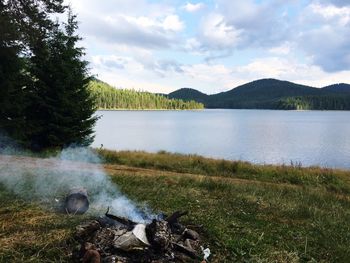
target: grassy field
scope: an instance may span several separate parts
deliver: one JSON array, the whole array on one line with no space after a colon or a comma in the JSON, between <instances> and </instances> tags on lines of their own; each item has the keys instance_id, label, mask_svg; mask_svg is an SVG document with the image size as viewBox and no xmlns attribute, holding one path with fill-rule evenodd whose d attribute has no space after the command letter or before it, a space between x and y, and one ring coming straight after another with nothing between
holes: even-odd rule
<instances>
[{"instance_id":1,"label":"grassy field","mask_svg":"<svg viewBox=\"0 0 350 263\"><path fill-rule=\"evenodd\" d=\"M152 154L141 152L116 152L101 150L97 153L103 158L105 170L123 193L139 204L148 205L153 211L170 213L176 210L189 210L190 214L184 221L203 225L202 235L213 253L211 262L350 262L350 172L317 168L303 168L299 166L260 166L247 163L208 159L197 156L187 156L162 152L157 154ZM2 187L0 191L0 199L2 204L0 208L0 262L64 262L69 260L70 249L76 245L72 239L72 232L78 223L87 219L89 215L75 217L56 213L52 210L44 210L39 201L29 202L20 198Z\"/></svg>"}]
</instances>

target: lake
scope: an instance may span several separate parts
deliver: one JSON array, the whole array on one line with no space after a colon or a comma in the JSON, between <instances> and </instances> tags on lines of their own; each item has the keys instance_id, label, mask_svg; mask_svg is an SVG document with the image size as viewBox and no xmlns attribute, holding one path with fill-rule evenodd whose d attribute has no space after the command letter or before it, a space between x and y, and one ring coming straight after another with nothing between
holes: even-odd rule
<instances>
[{"instance_id":1,"label":"lake","mask_svg":"<svg viewBox=\"0 0 350 263\"><path fill-rule=\"evenodd\" d=\"M242 160L262 164L283 164L300 163L304 166L318 165L325 167L350 169L350 111L287 111L265 110L223 110L188 111L98 111L99 119L95 128L96 136L92 147L99 147L102 143L104 148L116 150L142 150L150 152L156 152L161 150L189 154L196 154L210 157L234 160Z\"/></svg>"}]
</instances>

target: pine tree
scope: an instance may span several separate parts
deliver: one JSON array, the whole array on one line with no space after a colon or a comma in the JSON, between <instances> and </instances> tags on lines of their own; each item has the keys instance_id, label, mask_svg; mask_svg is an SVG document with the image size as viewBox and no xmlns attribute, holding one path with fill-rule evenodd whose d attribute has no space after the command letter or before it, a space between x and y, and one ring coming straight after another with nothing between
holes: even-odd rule
<instances>
[{"instance_id":1,"label":"pine tree","mask_svg":"<svg viewBox=\"0 0 350 263\"><path fill-rule=\"evenodd\" d=\"M82 59L84 52L83 48L76 47L80 37L74 33L78 27L76 16L69 11L68 16L68 20L65 25L65 29L61 30L59 24L56 25L47 44L48 49L48 54L45 62L36 72L41 84L41 92L37 93L36 103L32 104L31 110L32 114L30 120L30 124L33 132L30 136L31 140L31 148L37 150L50 147L57 147L61 148L73 144L84 146L90 144L93 139L93 127L97 119L94 115L95 109L95 102L88 89L88 83L92 80L88 77L87 62Z\"/></svg>"},{"instance_id":2,"label":"pine tree","mask_svg":"<svg viewBox=\"0 0 350 263\"><path fill-rule=\"evenodd\" d=\"M0 104L0 134L4 133L21 144L28 140L28 107L29 103L38 91L38 83L41 84L33 73L36 64L42 64L41 59L45 58L44 49L42 47L45 39L54 24L51 20L50 13L60 12L64 12L63 0L2 0L0 3L0 89L1 93Z\"/></svg>"},{"instance_id":3,"label":"pine tree","mask_svg":"<svg viewBox=\"0 0 350 263\"><path fill-rule=\"evenodd\" d=\"M24 125L25 121L24 114L25 102L24 104L25 82L26 76L24 72L25 66L25 60L19 56L22 48L20 44L17 40L20 38L20 33L12 16L11 17L10 9L2 2L0 2L0 82L0 89L1 93L0 100L0 137L5 135L5 134L10 135L14 138L22 141L24 137ZM0 138L0 148L2 147Z\"/></svg>"}]
</instances>

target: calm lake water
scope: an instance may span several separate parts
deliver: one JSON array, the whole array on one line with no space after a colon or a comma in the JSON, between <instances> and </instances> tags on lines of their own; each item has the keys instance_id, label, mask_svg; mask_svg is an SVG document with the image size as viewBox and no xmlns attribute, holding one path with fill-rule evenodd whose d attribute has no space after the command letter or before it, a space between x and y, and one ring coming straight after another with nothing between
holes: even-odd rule
<instances>
[{"instance_id":1,"label":"calm lake water","mask_svg":"<svg viewBox=\"0 0 350 263\"><path fill-rule=\"evenodd\" d=\"M318 165L326 167L350 168L350 111L281 111L259 110L204 110L202 111L98 111L98 115L102 116L96 126L96 135L93 147L99 147L102 143L105 148L119 150L142 150L153 152L164 150L171 152L198 154L203 156L236 160L241 160L264 164L287 164L300 162L303 166Z\"/></svg>"}]
</instances>

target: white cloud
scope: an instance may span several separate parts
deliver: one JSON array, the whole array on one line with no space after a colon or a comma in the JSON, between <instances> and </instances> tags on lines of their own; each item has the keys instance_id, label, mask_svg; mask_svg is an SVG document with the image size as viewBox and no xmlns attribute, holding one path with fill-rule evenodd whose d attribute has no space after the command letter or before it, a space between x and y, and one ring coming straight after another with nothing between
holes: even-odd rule
<instances>
[{"instance_id":1,"label":"white cloud","mask_svg":"<svg viewBox=\"0 0 350 263\"><path fill-rule=\"evenodd\" d=\"M238 45L241 39L242 33L243 35L243 30L237 29L233 26L226 23L224 18L221 14L212 13L202 21L200 39L203 45L208 48L212 49L233 48Z\"/></svg>"},{"instance_id":2,"label":"white cloud","mask_svg":"<svg viewBox=\"0 0 350 263\"><path fill-rule=\"evenodd\" d=\"M182 65L175 61L157 60L155 57L149 56L143 59L135 59L131 57L115 56L96 56L92 59L95 71L99 78L118 87L150 91L167 93L183 87L192 87L206 93L211 94L229 90L233 88L256 79L265 78L274 78L291 81L301 84L319 87L341 82L350 83L350 71L345 71L334 73L327 73L319 67L301 63L291 57L282 58L280 57L271 57L259 58L245 65L230 67L218 63L214 64L201 63Z\"/></svg>"},{"instance_id":3,"label":"white cloud","mask_svg":"<svg viewBox=\"0 0 350 263\"><path fill-rule=\"evenodd\" d=\"M290 74L296 69L292 69L288 65L292 64L285 59L281 59L277 57L272 57L268 58L258 59L246 65L235 68L235 73L239 75L250 77L252 76L256 76L256 78L280 78L288 74Z\"/></svg>"},{"instance_id":4,"label":"white cloud","mask_svg":"<svg viewBox=\"0 0 350 263\"><path fill-rule=\"evenodd\" d=\"M287 55L291 52L292 46L291 48L291 43L287 42L285 43L284 43L278 46L271 48L268 50L271 54L278 55Z\"/></svg>"},{"instance_id":5,"label":"white cloud","mask_svg":"<svg viewBox=\"0 0 350 263\"><path fill-rule=\"evenodd\" d=\"M216 93L221 91L225 91L233 88L236 81L232 74L232 70L228 67L224 65L220 64L215 64L198 63L198 64L186 65L182 65L183 73L182 79L188 83L187 87L192 87L197 89L208 94Z\"/></svg>"},{"instance_id":6,"label":"white cloud","mask_svg":"<svg viewBox=\"0 0 350 263\"><path fill-rule=\"evenodd\" d=\"M200 49L205 57L206 55L206 60L219 59L230 56L236 51L250 48L260 48L271 49L279 46L288 41L291 34L289 32L289 24L290 20L287 14L285 6L286 1L275 0L271 1L266 1L259 3L253 0L238 1L216 0L216 5L215 10L205 14L202 18L202 22L199 27L196 39L200 44Z\"/></svg>"},{"instance_id":7,"label":"white cloud","mask_svg":"<svg viewBox=\"0 0 350 263\"><path fill-rule=\"evenodd\" d=\"M253 47L272 47L280 44L284 42L288 39L290 26L292 22L288 15L287 11L291 1L281 0L259 1L251 0L239 1L217 0L217 11L223 16L223 20L228 26L232 26L238 30L243 31L241 44L240 48Z\"/></svg>"},{"instance_id":8,"label":"white cloud","mask_svg":"<svg viewBox=\"0 0 350 263\"><path fill-rule=\"evenodd\" d=\"M144 66L130 57L122 56L110 55L112 56L102 56L98 55L96 56L92 56L91 61L92 64L96 72L96 73L105 72L119 72L123 73L125 70L126 72L131 71L135 73L144 71Z\"/></svg>"},{"instance_id":9,"label":"white cloud","mask_svg":"<svg viewBox=\"0 0 350 263\"><path fill-rule=\"evenodd\" d=\"M195 52L193 53L199 52L201 48L201 43L197 40L199 39L194 38L190 38L186 40L186 41L184 49L191 52ZM200 53L197 53L198 54Z\"/></svg>"},{"instance_id":10,"label":"white cloud","mask_svg":"<svg viewBox=\"0 0 350 263\"><path fill-rule=\"evenodd\" d=\"M331 5L322 5L318 3L312 3L309 7L313 13L320 16L326 20L328 22L333 20L341 26L346 26L350 21L350 6L348 7L338 7Z\"/></svg>"},{"instance_id":11,"label":"white cloud","mask_svg":"<svg viewBox=\"0 0 350 263\"><path fill-rule=\"evenodd\" d=\"M184 23L176 13L176 9L172 6L160 3L151 3L146 0L107 0L102 3L98 3L93 0L66 0L65 3L71 3L73 9L78 15L78 19L81 21L80 26L80 33L87 39L92 38L102 43L113 43L117 45L126 44L132 46L137 46L148 49L168 48L178 42L177 33L184 29Z\"/></svg>"},{"instance_id":12,"label":"white cloud","mask_svg":"<svg viewBox=\"0 0 350 263\"><path fill-rule=\"evenodd\" d=\"M88 37L94 37L99 40L117 44L124 44L152 49L157 48L168 48L173 45L175 45L178 41L177 33L182 30L183 24L177 16L171 15L159 18L144 17L146 16L137 17L120 14L120 15L100 17L90 18L90 20L83 24L82 29Z\"/></svg>"},{"instance_id":13,"label":"white cloud","mask_svg":"<svg viewBox=\"0 0 350 263\"><path fill-rule=\"evenodd\" d=\"M115 16L113 15L123 14L137 17L142 16L155 17L164 16L175 13L175 8L167 3L163 3L159 2L157 3L146 0L105 0L101 2L94 0L64 0L64 3L72 6L74 11L78 13L80 18L83 14L86 19L89 19L84 15L94 15L103 16L108 15Z\"/></svg>"},{"instance_id":14,"label":"white cloud","mask_svg":"<svg viewBox=\"0 0 350 263\"><path fill-rule=\"evenodd\" d=\"M170 16L166 16L162 24L162 25L165 30L169 30L177 32L177 31L181 31L184 27L184 23L181 21L177 15L168 15Z\"/></svg>"},{"instance_id":15,"label":"white cloud","mask_svg":"<svg viewBox=\"0 0 350 263\"><path fill-rule=\"evenodd\" d=\"M304 51L306 55L312 58L312 63L321 67L326 71L331 72L336 72L350 69L350 63L349 59L350 53L350 7L337 7L333 5L321 5L318 3L313 3L305 7L304 11L300 14L299 29L299 33L295 40L299 50ZM311 26L304 26L306 25L313 25Z\"/></svg>"},{"instance_id":16,"label":"white cloud","mask_svg":"<svg viewBox=\"0 0 350 263\"><path fill-rule=\"evenodd\" d=\"M107 0L100 2L93 0L71 0L74 11L78 13L78 20L81 21L79 34L84 38L83 44L87 49L87 57L91 62L91 71L103 80L122 87L140 89L155 92L168 92L185 86L195 88L210 93L228 90L236 86L256 79L271 77L317 86L322 86L336 82L350 82L350 5L348 0L311 0L306 2L291 0L268 0L264 1L248 0L243 1L221 0L214 0L214 7L197 1ZM198 12L195 16L184 12Z\"/></svg>"},{"instance_id":17,"label":"white cloud","mask_svg":"<svg viewBox=\"0 0 350 263\"><path fill-rule=\"evenodd\" d=\"M246 65L237 67L233 70L235 75L242 79L251 80L262 78L274 78L291 81L301 84L317 87L321 87L339 82L350 83L350 71L343 71L335 73L331 73L324 71L320 66L310 65L298 62L296 59L292 58L266 57L268 58L263 58L257 59Z\"/></svg>"},{"instance_id":18,"label":"white cloud","mask_svg":"<svg viewBox=\"0 0 350 263\"><path fill-rule=\"evenodd\" d=\"M187 3L187 4L183 6L183 10L184 9L188 12L196 12L203 8L204 8L205 5L202 3L193 4L188 2Z\"/></svg>"},{"instance_id":19,"label":"white cloud","mask_svg":"<svg viewBox=\"0 0 350 263\"><path fill-rule=\"evenodd\" d=\"M152 92L156 92L169 93L177 88L170 86L163 82L159 81L154 81L155 77L155 72L149 69L147 63L143 60L144 64L130 57L108 56L94 56L92 59L92 64L94 68L94 74L100 79L116 87L126 89L132 89ZM123 61L123 68L114 65L117 64L121 62L119 61Z\"/></svg>"}]
</instances>

